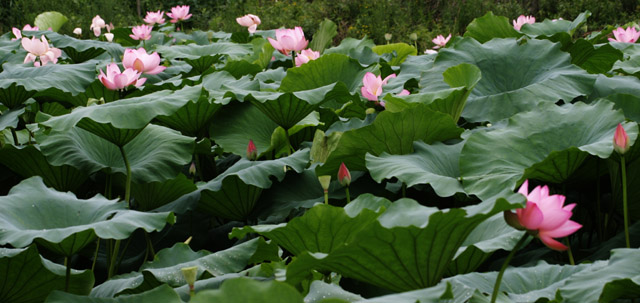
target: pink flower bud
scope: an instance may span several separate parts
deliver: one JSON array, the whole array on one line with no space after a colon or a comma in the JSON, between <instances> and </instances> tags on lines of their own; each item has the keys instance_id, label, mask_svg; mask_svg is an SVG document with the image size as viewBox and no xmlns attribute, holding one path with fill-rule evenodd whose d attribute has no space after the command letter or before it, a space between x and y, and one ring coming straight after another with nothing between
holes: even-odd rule
<instances>
[{"instance_id":1,"label":"pink flower bud","mask_svg":"<svg viewBox=\"0 0 640 303\"><path fill-rule=\"evenodd\" d=\"M250 160L257 160L258 156L257 149L253 141L251 140L250 140L247 147L247 158Z\"/></svg>"},{"instance_id":2,"label":"pink flower bud","mask_svg":"<svg viewBox=\"0 0 640 303\"><path fill-rule=\"evenodd\" d=\"M351 181L351 177L350 172L344 163L345 162L341 163L338 173L338 179L341 185L344 186L349 186Z\"/></svg>"},{"instance_id":3,"label":"pink flower bud","mask_svg":"<svg viewBox=\"0 0 640 303\"><path fill-rule=\"evenodd\" d=\"M629 139L627 134L625 130L620 123L618 125L615 132L613 141L614 145L614 150L620 154L621 155L622 155L628 151L630 147L629 144Z\"/></svg>"}]
</instances>

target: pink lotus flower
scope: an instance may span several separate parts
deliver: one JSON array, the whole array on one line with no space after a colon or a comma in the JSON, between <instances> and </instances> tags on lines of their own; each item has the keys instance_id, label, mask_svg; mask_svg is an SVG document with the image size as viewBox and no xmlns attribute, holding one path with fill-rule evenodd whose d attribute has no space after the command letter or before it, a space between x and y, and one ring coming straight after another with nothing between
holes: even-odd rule
<instances>
[{"instance_id":1,"label":"pink lotus flower","mask_svg":"<svg viewBox=\"0 0 640 303\"><path fill-rule=\"evenodd\" d=\"M350 172L344 163L345 162L342 162L339 169L338 174L338 179L341 185L344 186L349 186L351 181L351 177Z\"/></svg>"},{"instance_id":2,"label":"pink lotus flower","mask_svg":"<svg viewBox=\"0 0 640 303\"><path fill-rule=\"evenodd\" d=\"M98 79L102 82L105 87L110 90L122 90L131 85L138 87L145 83L146 78L140 78L141 73L136 71L131 68L126 68L122 73L116 63L112 63L107 66L107 71L106 75L101 69L100 71L100 75L98 75Z\"/></svg>"},{"instance_id":3,"label":"pink lotus flower","mask_svg":"<svg viewBox=\"0 0 640 303\"><path fill-rule=\"evenodd\" d=\"M626 30L621 27L619 27L615 30L612 32L615 38L615 39L610 38L607 40L617 42L631 43L635 43L638 39L640 36L640 32L638 32L633 26L629 26Z\"/></svg>"},{"instance_id":4,"label":"pink lotus flower","mask_svg":"<svg viewBox=\"0 0 640 303\"><path fill-rule=\"evenodd\" d=\"M379 76L375 76L372 72L367 72L363 79L363 86L361 89L362 96L371 101L378 101L378 97L382 94L382 86L387 84L388 80L397 76L394 74L387 76L384 80Z\"/></svg>"},{"instance_id":5,"label":"pink lotus flower","mask_svg":"<svg viewBox=\"0 0 640 303\"><path fill-rule=\"evenodd\" d=\"M11 39L12 41L22 39L22 35L20 29L19 29L15 27L14 28L13 26L12 31L14 35L16 37Z\"/></svg>"},{"instance_id":6,"label":"pink lotus flower","mask_svg":"<svg viewBox=\"0 0 640 303\"><path fill-rule=\"evenodd\" d=\"M36 37L28 38L22 38L21 43L23 48L29 52L25 58L23 63L34 62L34 66L38 67L42 65L43 66L50 62L54 64L57 63L57 58L61 56L61 50L57 48L50 47L47 40L45 36L41 36L41 38L39 41ZM39 58L39 62L35 60Z\"/></svg>"},{"instance_id":7,"label":"pink lotus flower","mask_svg":"<svg viewBox=\"0 0 640 303\"><path fill-rule=\"evenodd\" d=\"M181 6L171 7L171 13L165 13L168 17L172 18L171 23L176 23L179 21L181 21L189 19L192 15L193 14L189 14L190 7L187 5L185 5Z\"/></svg>"},{"instance_id":8,"label":"pink lotus flower","mask_svg":"<svg viewBox=\"0 0 640 303\"><path fill-rule=\"evenodd\" d=\"M572 210L577 204L570 204L564 207L565 196L559 195L549 195L549 190L547 186L538 186L528 193L528 180L523 183L518 192L527 197L527 203L525 208L517 209L515 214L509 211L505 211L504 214L507 223L517 229L526 230L531 234L537 237L547 246L552 249L562 251L568 249L565 245L552 238L565 237L573 233L583 226L578 223L569 220L572 215Z\"/></svg>"},{"instance_id":9,"label":"pink lotus flower","mask_svg":"<svg viewBox=\"0 0 640 303\"><path fill-rule=\"evenodd\" d=\"M106 24L104 20L98 15L96 15L92 20L91 27L90 25L90 30L93 30L95 36L98 37L100 36L102 27L103 28L106 27Z\"/></svg>"},{"instance_id":10,"label":"pink lotus flower","mask_svg":"<svg viewBox=\"0 0 640 303\"><path fill-rule=\"evenodd\" d=\"M303 31L301 27L296 27L293 29L276 29L276 40L269 37L268 39L272 46L283 54L289 56L292 51L300 51L306 48L309 42L305 37Z\"/></svg>"},{"instance_id":11,"label":"pink lotus flower","mask_svg":"<svg viewBox=\"0 0 640 303\"><path fill-rule=\"evenodd\" d=\"M149 55L144 48L140 48L136 50L132 49L125 49L124 56L122 62L124 68L130 68L142 73L153 75L157 74L165 70L166 67L160 65L161 59L157 52L155 52Z\"/></svg>"},{"instance_id":12,"label":"pink lotus flower","mask_svg":"<svg viewBox=\"0 0 640 303\"><path fill-rule=\"evenodd\" d=\"M148 12L143 20L146 23L151 26L155 24L163 24L166 22L164 18L164 11L160 11L154 12Z\"/></svg>"},{"instance_id":13,"label":"pink lotus flower","mask_svg":"<svg viewBox=\"0 0 640 303\"><path fill-rule=\"evenodd\" d=\"M259 17L255 15L251 14L247 14L247 15L240 17L236 18L237 23L241 25L241 26L248 27L248 29L249 33L253 34L256 30L258 25L262 23Z\"/></svg>"},{"instance_id":14,"label":"pink lotus flower","mask_svg":"<svg viewBox=\"0 0 640 303\"><path fill-rule=\"evenodd\" d=\"M33 28L30 24L26 24L23 28L22 30L25 31L37 31L40 29L36 26L33 26Z\"/></svg>"},{"instance_id":15,"label":"pink lotus flower","mask_svg":"<svg viewBox=\"0 0 640 303\"><path fill-rule=\"evenodd\" d=\"M441 47L445 47L451 37L451 34L449 34L445 39L443 35L439 35L431 41L435 44L436 44L433 48L433 49L437 49Z\"/></svg>"},{"instance_id":16,"label":"pink lotus flower","mask_svg":"<svg viewBox=\"0 0 640 303\"><path fill-rule=\"evenodd\" d=\"M152 27L151 27L147 25L138 25L140 26L135 26L131 29L133 34L128 35L133 39L136 40L148 40L152 37L151 36Z\"/></svg>"},{"instance_id":17,"label":"pink lotus flower","mask_svg":"<svg viewBox=\"0 0 640 303\"><path fill-rule=\"evenodd\" d=\"M253 161L257 159L258 157L257 149L253 141L250 139L248 144L246 152L247 156L248 159Z\"/></svg>"},{"instance_id":18,"label":"pink lotus flower","mask_svg":"<svg viewBox=\"0 0 640 303\"><path fill-rule=\"evenodd\" d=\"M629 144L629 139L627 134L625 130L620 123L618 125L615 132L613 141L614 145L614 150L621 155L622 155L628 151L630 147Z\"/></svg>"},{"instance_id":19,"label":"pink lotus flower","mask_svg":"<svg viewBox=\"0 0 640 303\"><path fill-rule=\"evenodd\" d=\"M318 51L313 51L311 48L303 50L296 56L295 61L296 66L300 66L305 63L309 62L310 60L314 60L318 58L319 58L320 54Z\"/></svg>"},{"instance_id":20,"label":"pink lotus flower","mask_svg":"<svg viewBox=\"0 0 640 303\"><path fill-rule=\"evenodd\" d=\"M531 16L528 16L520 15L517 19L512 21L513 22L513 26L516 30L520 30L523 25L526 24L531 24L535 23L535 17Z\"/></svg>"}]
</instances>

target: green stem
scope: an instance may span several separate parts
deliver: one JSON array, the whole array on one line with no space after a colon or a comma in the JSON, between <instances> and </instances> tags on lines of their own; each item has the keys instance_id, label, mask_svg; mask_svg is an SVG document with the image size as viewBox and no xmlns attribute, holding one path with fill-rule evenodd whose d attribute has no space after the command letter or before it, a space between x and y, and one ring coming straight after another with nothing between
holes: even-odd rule
<instances>
[{"instance_id":1,"label":"green stem","mask_svg":"<svg viewBox=\"0 0 640 303\"><path fill-rule=\"evenodd\" d=\"M345 188L346 194L347 204L351 202L349 188L347 185Z\"/></svg>"},{"instance_id":2,"label":"green stem","mask_svg":"<svg viewBox=\"0 0 640 303\"><path fill-rule=\"evenodd\" d=\"M125 256L125 254L129 246L132 241L133 237L129 237L126 242L123 250L118 259L117 266L116 264L116 269L119 268L120 268L122 262Z\"/></svg>"},{"instance_id":3,"label":"green stem","mask_svg":"<svg viewBox=\"0 0 640 303\"><path fill-rule=\"evenodd\" d=\"M291 52L292 56L292 66L295 67L296 67L295 60L296 56L296 52L294 51Z\"/></svg>"},{"instance_id":4,"label":"green stem","mask_svg":"<svg viewBox=\"0 0 640 303\"><path fill-rule=\"evenodd\" d=\"M107 199L111 199L111 198L112 192L111 194L112 188L112 179L111 175L106 175L105 180L105 196Z\"/></svg>"},{"instance_id":5,"label":"green stem","mask_svg":"<svg viewBox=\"0 0 640 303\"><path fill-rule=\"evenodd\" d=\"M287 152L288 154L286 155L290 156L292 152L293 148L290 141L289 134L287 129L285 129L285 133L287 140L288 147Z\"/></svg>"},{"instance_id":6,"label":"green stem","mask_svg":"<svg viewBox=\"0 0 640 303\"><path fill-rule=\"evenodd\" d=\"M500 286L502 278L507 267L508 267L509 263L515 254L521 247L525 242L528 236L530 236L526 232L522 237L517 243L507 257L507 258L503 264L499 273L496 280L492 294L491 301L491 303L495 303Z\"/></svg>"},{"instance_id":7,"label":"green stem","mask_svg":"<svg viewBox=\"0 0 640 303\"><path fill-rule=\"evenodd\" d=\"M15 147L16 146L20 145L19 144L19 143L16 131L15 132L15 128L10 128L11 130L12 135Z\"/></svg>"},{"instance_id":8,"label":"green stem","mask_svg":"<svg viewBox=\"0 0 640 303\"><path fill-rule=\"evenodd\" d=\"M113 250L111 256L111 258L108 271L108 279L112 277L115 273L117 271L116 266L117 262L117 258L119 251L121 240L115 240L115 242Z\"/></svg>"},{"instance_id":9,"label":"green stem","mask_svg":"<svg viewBox=\"0 0 640 303\"><path fill-rule=\"evenodd\" d=\"M199 178L199 181L204 181L204 178L203 178L201 166L199 156L198 154L194 154L196 169L196 174Z\"/></svg>"},{"instance_id":10,"label":"green stem","mask_svg":"<svg viewBox=\"0 0 640 303\"><path fill-rule=\"evenodd\" d=\"M566 245L568 249L567 250L570 265L575 265L575 263L571 248L569 238L567 237L566 236L565 241Z\"/></svg>"},{"instance_id":11,"label":"green stem","mask_svg":"<svg viewBox=\"0 0 640 303\"><path fill-rule=\"evenodd\" d=\"M98 256L100 244L100 238L97 239L96 249L94 255L94 257L91 268L91 271L94 272L96 263Z\"/></svg>"},{"instance_id":12,"label":"green stem","mask_svg":"<svg viewBox=\"0 0 640 303\"><path fill-rule=\"evenodd\" d=\"M324 190L324 203L328 205L328 190Z\"/></svg>"},{"instance_id":13,"label":"green stem","mask_svg":"<svg viewBox=\"0 0 640 303\"><path fill-rule=\"evenodd\" d=\"M599 167L599 161L596 160L596 216L597 232L599 241L603 241L604 238L603 231L601 206L600 195L600 188Z\"/></svg>"},{"instance_id":14,"label":"green stem","mask_svg":"<svg viewBox=\"0 0 640 303\"><path fill-rule=\"evenodd\" d=\"M407 188L406 183L403 182L403 183L401 188L402 198L406 198L406 190Z\"/></svg>"},{"instance_id":15,"label":"green stem","mask_svg":"<svg viewBox=\"0 0 640 303\"><path fill-rule=\"evenodd\" d=\"M624 155L621 155L621 162L622 180L623 202L624 227L625 235L626 247L630 249L629 226L628 212L627 199L627 193L626 170L626 166L625 159Z\"/></svg>"},{"instance_id":16,"label":"green stem","mask_svg":"<svg viewBox=\"0 0 640 303\"><path fill-rule=\"evenodd\" d=\"M150 253L152 261L155 257L155 253L152 242L149 235L146 231L144 231L145 237L147 244L147 251ZM146 261L147 261L146 257L145 260Z\"/></svg>"},{"instance_id":17,"label":"green stem","mask_svg":"<svg viewBox=\"0 0 640 303\"><path fill-rule=\"evenodd\" d=\"M126 175L125 196L125 200L127 203L129 207L129 209L132 209L130 201L131 178L131 168L123 147L121 146L119 147L126 169Z\"/></svg>"},{"instance_id":18,"label":"green stem","mask_svg":"<svg viewBox=\"0 0 640 303\"><path fill-rule=\"evenodd\" d=\"M65 258L64 262L66 267L65 286L65 292L67 292L69 291L70 281L71 268L70 261L69 257L65 257Z\"/></svg>"}]
</instances>

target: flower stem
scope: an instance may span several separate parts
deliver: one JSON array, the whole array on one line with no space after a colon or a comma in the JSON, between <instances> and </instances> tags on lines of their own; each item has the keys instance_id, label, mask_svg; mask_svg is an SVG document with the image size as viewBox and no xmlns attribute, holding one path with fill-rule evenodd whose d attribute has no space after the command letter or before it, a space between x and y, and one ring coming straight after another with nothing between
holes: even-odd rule
<instances>
[{"instance_id":1,"label":"flower stem","mask_svg":"<svg viewBox=\"0 0 640 303\"><path fill-rule=\"evenodd\" d=\"M346 194L347 204L351 202L349 188L347 185L345 188Z\"/></svg>"},{"instance_id":2,"label":"flower stem","mask_svg":"<svg viewBox=\"0 0 640 303\"><path fill-rule=\"evenodd\" d=\"M111 260L109 265L108 274L108 279L112 277L115 273L117 271L116 267L117 261L117 257L119 253L119 249L121 240L115 240L115 242L111 257Z\"/></svg>"},{"instance_id":3,"label":"flower stem","mask_svg":"<svg viewBox=\"0 0 640 303\"><path fill-rule=\"evenodd\" d=\"M296 52L294 51L291 52L292 56L292 67L296 67L295 60L296 56Z\"/></svg>"},{"instance_id":4,"label":"flower stem","mask_svg":"<svg viewBox=\"0 0 640 303\"><path fill-rule=\"evenodd\" d=\"M133 208L131 206L130 199L131 179L131 168L123 147L121 145L119 148L125 165L126 171L126 175L125 196L125 201L127 202L129 209Z\"/></svg>"},{"instance_id":5,"label":"flower stem","mask_svg":"<svg viewBox=\"0 0 640 303\"><path fill-rule=\"evenodd\" d=\"M328 205L328 190L324 190L324 203Z\"/></svg>"},{"instance_id":6,"label":"flower stem","mask_svg":"<svg viewBox=\"0 0 640 303\"><path fill-rule=\"evenodd\" d=\"M628 248L630 248L629 227L628 211L627 200L627 193L626 170L626 166L625 159L624 155L621 155L621 163L622 181L623 203L624 226L626 246Z\"/></svg>"},{"instance_id":7,"label":"flower stem","mask_svg":"<svg viewBox=\"0 0 640 303\"><path fill-rule=\"evenodd\" d=\"M529 235L528 233L524 233L522 237L517 243L507 257L507 258L503 264L499 273L496 280L492 294L491 301L491 303L495 303L500 286L502 278L507 267L508 267L509 263L515 254L521 247L524 243L528 237Z\"/></svg>"},{"instance_id":8,"label":"flower stem","mask_svg":"<svg viewBox=\"0 0 640 303\"><path fill-rule=\"evenodd\" d=\"M65 286L65 292L67 292L69 291L70 281L71 267L70 263L70 259L69 257L65 257L64 262L66 267Z\"/></svg>"},{"instance_id":9,"label":"flower stem","mask_svg":"<svg viewBox=\"0 0 640 303\"><path fill-rule=\"evenodd\" d=\"M575 261L572 252L569 239L568 237L565 238L567 247L568 248L567 251L570 265L575 265Z\"/></svg>"},{"instance_id":10,"label":"flower stem","mask_svg":"<svg viewBox=\"0 0 640 303\"><path fill-rule=\"evenodd\" d=\"M10 128L14 143L15 146L18 146L19 144L19 142L15 128Z\"/></svg>"},{"instance_id":11,"label":"flower stem","mask_svg":"<svg viewBox=\"0 0 640 303\"><path fill-rule=\"evenodd\" d=\"M95 267L97 260L99 251L100 243L100 238L97 239L96 249L94 254L94 258L92 263L91 270L93 272L95 271Z\"/></svg>"}]
</instances>

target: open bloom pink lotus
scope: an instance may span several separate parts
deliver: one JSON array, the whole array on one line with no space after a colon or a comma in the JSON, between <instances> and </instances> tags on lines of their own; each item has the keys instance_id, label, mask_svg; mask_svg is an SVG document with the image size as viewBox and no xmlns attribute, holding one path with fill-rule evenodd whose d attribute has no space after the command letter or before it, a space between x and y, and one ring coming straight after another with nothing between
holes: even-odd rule
<instances>
[{"instance_id":1,"label":"open bloom pink lotus","mask_svg":"<svg viewBox=\"0 0 640 303\"><path fill-rule=\"evenodd\" d=\"M136 50L132 49L126 49L124 55L122 62L125 68L131 68L139 72L152 75L157 74L165 70L166 67L160 65L161 59L157 52L148 55L144 48L140 48Z\"/></svg>"},{"instance_id":2,"label":"open bloom pink lotus","mask_svg":"<svg viewBox=\"0 0 640 303\"><path fill-rule=\"evenodd\" d=\"M615 38L616 39L610 38L609 37L609 41L619 42L630 43L635 43L640 37L640 32L638 32L632 25L625 30L625 29L621 27L618 27L617 29L612 32Z\"/></svg>"},{"instance_id":3,"label":"open bloom pink lotus","mask_svg":"<svg viewBox=\"0 0 640 303\"><path fill-rule=\"evenodd\" d=\"M147 25L137 25L139 26L135 26L131 29L133 34L128 35L133 39L136 40L149 40L151 37L152 27L151 27Z\"/></svg>"},{"instance_id":4,"label":"open bloom pink lotus","mask_svg":"<svg viewBox=\"0 0 640 303\"><path fill-rule=\"evenodd\" d=\"M625 130L620 123L618 125L615 132L613 141L614 145L614 150L618 153L622 155L628 151L630 147L629 144L629 139L627 134Z\"/></svg>"},{"instance_id":5,"label":"open bloom pink lotus","mask_svg":"<svg viewBox=\"0 0 640 303\"><path fill-rule=\"evenodd\" d=\"M442 35L439 35L431 41L435 44L437 44L432 48L437 49L441 47L445 47L451 37L451 34L449 34L446 38Z\"/></svg>"},{"instance_id":6,"label":"open bloom pink lotus","mask_svg":"<svg viewBox=\"0 0 640 303\"><path fill-rule=\"evenodd\" d=\"M43 66L50 62L57 63L57 58L61 56L61 50L53 47L50 47L47 40L45 36L41 36L41 38L39 41L36 37L28 38L22 38L21 44L23 48L29 52L25 58L24 63L30 62L34 62L34 66ZM38 58L40 62L36 61Z\"/></svg>"},{"instance_id":7,"label":"open bloom pink lotus","mask_svg":"<svg viewBox=\"0 0 640 303\"><path fill-rule=\"evenodd\" d=\"M193 14L189 14L190 7L187 5L185 5L181 6L171 7L171 13L165 13L168 17L172 18L171 23L176 23L179 21L181 21L189 19L192 15Z\"/></svg>"},{"instance_id":8,"label":"open bloom pink lotus","mask_svg":"<svg viewBox=\"0 0 640 303\"><path fill-rule=\"evenodd\" d=\"M138 87L145 83L146 78L140 78L141 73L136 71L131 68L126 68L122 73L116 63L112 63L107 66L107 71L106 75L101 69L98 78L103 84L107 89L114 90L122 90L131 85Z\"/></svg>"},{"instance_id":9,"label":"open bloom pink lotus","mask_svg":"<svg viewBox=\"0 0 640 303\"><path fill-rule=\"evenodd\" d=\"M90 30L93 30L94 34L96 37L100 36L102 27L103 28L106 27L106 24L104 20L98 15L96 15L92 20L91 27L90 25Z\"/></svg>"},{"instance_id":10,"label":"open bloom pink lotus","mask_svg":"<svg viewBox=\"0 0 640 303\"><path fill-rule=\"evenodd\" d=\"M371 101L378 101L378 97L382 94L382 86L387 84L388 80L397 76L394 74L387 76L384 80L379 76L375 76L372 72L367 72L363 79L363 86L361 89L362 96Z\"/></svg>"},{"instance_id":11,"label":"open bloom pink lotus","mask_svg":"<svg viewBox=\"0 0 640 303\"><path fill-rule=\"evenodd\" d=\"M520 30L523 25L526 24L531 24L535 23L535 17L531 16L528 16L520 15L517 19L512 21L513 22L513 26L516 30Z\"/></svg>"},{"instance_id":12,"label":"open bloom pink lotus","mask_svg":"<svg viewBox=\"0 0 640 303\"><path fill-rule=\"evenodd\" d=\"M300 66L305 63L309 62L310 60L314 60L318 58L319 58L320 54L318 51L313 51L311 48L303 50L296 56L295 61L296 66Z\"/></svg>"},{"instance_id":13,"label":"open bloom pink lotus","mask_svg":"<svg viewBox=\"0 0 640 303\"><path fill-rule=\"evenodd\" d=\"M523 183L518 192L527 197L527 203L525 208L517 209L515 214L509 211L505 211L504 215L507 222L512 226L518 229L527 231L537 237L547 246L552 249L562 251L568 249L565 245L552 238L565 237L573 233L583 226L569 219L572 215L572 210L577 204L570 204L564 207L565 196L559 195L549 195L549 190L547 186L538 186L528 193L528 180Z\"/></svg>"},{"instance_id":14,"label":"open bloom pink lotus","mask_svg":"<svg viewBox=\"0 0 640 303\"><path fill-rule=\"evenodd\" d=\"M248 29L249 33L253 33L257 30L257 26L262 23L261 22L260 18L258 16L251 14L247 14L247 15L240 17L236 18L237 23L241 25L241 26L248 27Z\"/></svg>"},{"instance_id":15,"label":"open bloom pink lotus","mask_svg":"<svg viewBox=\"0 0 640 303\"><path fill-rule=\"evenodd\" d=\"M293 29L276 29L276 40L269 37L268 39L272 46L283 54L286 55L291 55L291 51L301 51L306 48L309 42L305 39L304 33L301 27L296 27Z\"/></svg>"},{"instance_id":16,"label":"open bloom pink lotus","mask_svg":"<svg viewBox=\"0 0 640 303\"><path fill-rule=\"evenodd\" d=\"M164 18L164 11L160 11L154 12L148 12L143 20L146 23L151 26L155 24L163 24L166 22Z\"/></svg>"}]
</instances>

